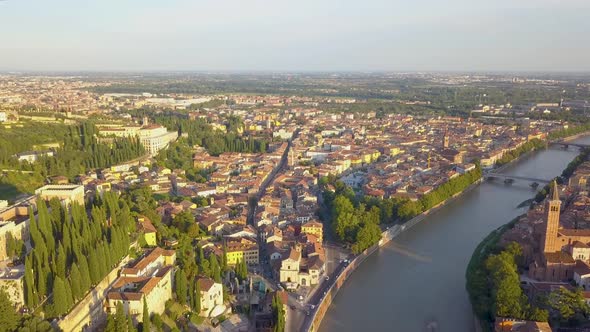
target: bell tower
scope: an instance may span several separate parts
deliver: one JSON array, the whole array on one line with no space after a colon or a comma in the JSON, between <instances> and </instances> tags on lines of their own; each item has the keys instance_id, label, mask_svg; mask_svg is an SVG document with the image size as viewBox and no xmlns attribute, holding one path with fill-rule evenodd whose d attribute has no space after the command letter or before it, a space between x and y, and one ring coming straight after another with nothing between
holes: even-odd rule
<instances>
[{"instance_id":1,"label":"bell tower","mask_svg":"<svg viewBox=\"0 0 590 332\"><path fill-rule=\"evenodd\" d=\"M449 136L447 131L445 131L443 137L443 144L442 144L445 149L449 148Z\"/></svg>"},{"instance_id":2,"label":"bell tower","mask_svg":"<svg viewBox=\"0 0 590 332\"><path fill-rule=\"evenodd\" d=\"M560 214L560 210L561 202L559 198L559 194L556 181L554 181L552 185L552 189L551 198L547 203L546 212L547 213L546 220L546 228L544 236L543 247L543 253L550 253L557 252L561 250L557 243L557 236L559 225Z\"/></svg>"}]
</instances>

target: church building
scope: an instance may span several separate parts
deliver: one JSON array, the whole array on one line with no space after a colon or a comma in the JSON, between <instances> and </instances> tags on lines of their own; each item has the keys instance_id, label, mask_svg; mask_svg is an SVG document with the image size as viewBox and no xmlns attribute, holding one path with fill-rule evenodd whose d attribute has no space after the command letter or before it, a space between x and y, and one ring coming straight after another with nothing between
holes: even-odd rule
<instances>
[{"instance_id":1,"label":"church building","mask_svg":"<svg viewBox=\"0 0 590 332\"><path fill-rule=\"evenodd\" d=\"M545 211L546 215L544 225L544 231L539 246L539 251L535 256L534 260L529 266L529 277L542 281L549 281L553 282L566 281L571 281L574 277L574 270L576 267L576 262L581 263L588 264L590 256L590 229L572 229L560 228L561 201L559 195L557 183L553 181L551 197L546 204Z\"/></svg>"}]
</instances>

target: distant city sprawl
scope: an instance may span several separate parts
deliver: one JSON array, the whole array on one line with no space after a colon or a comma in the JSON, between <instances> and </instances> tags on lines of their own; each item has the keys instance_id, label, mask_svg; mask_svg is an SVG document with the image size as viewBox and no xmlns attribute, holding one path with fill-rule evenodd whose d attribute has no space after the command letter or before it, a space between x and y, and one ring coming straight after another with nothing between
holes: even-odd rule
<instances>
[{"instance_id":1,"label":"distant city sprawl","mask_svg":"<svg viewBox=\"0 0 590 332\"><path fill-rule=\"evenodd\" d=\"M315 74L115 74L0 74L0 322L7 330L126 331L220 330L225 331L316 331L341 284L365 259L386 243L486 180L503 182L503 186L528 181L525 188L543 202L547 178L501 173L519 158L547 149L587 148L571 139L589 134L590 77L559 75L341 73ZM534 207L501 237L502 242L515 241L491 258L475 256L469 270L488 271L473 278L475 292L490 299L508 277L520 298L518 267L527 269L527 278L548 282L572 281L580 267L575 261L588 245L578 229L584 218L576 213L586 206L586 154L581 154L563 174L571 179L568 186L551 186L551 199ZM506 325L508 321L547 321L557 307L520 299L516 306L499 299L493 312L488 301L475 311L479 318ZM531 230L544 217L544 250L540 250ZM550 299L582 294L568 288ZM588 316L584 306L573 309L578 318ZM560 323L575 325L570 315ZM526 264L516 260L523 252Z\"/></svg>"}]
</instances>

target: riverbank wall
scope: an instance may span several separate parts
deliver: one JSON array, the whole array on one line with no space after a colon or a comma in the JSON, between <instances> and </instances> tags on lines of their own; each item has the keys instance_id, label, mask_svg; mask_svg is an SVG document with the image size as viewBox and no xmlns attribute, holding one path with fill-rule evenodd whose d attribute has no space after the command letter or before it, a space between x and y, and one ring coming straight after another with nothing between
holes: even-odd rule
<instances>
[{"instance_id":1,"label":"riverbank wall","mask_svg":"<svg viewBox=\"0 0 590 332\"><path fill-rule=\"evenodd\" d=\"M395 225L382 232L381 240L375 245L367 249L352 260L336 278L332 282L326 293L311 315L308 318L304 324L304 331L313 332L317 331L333 300L346 281L359 266L372 254L377 251L380 247L384 246L403 232L408 230L429 216L435 213L464 194L476 188L484 179L480 179L461 192L454 195L448 199L440 203L432 208L413 218L402 225Z\"/></svg>"},{"instance_id":2,"label":"riverbank wall","mask_svg":"<svg viewBox=\"0 0 590 332\"><path fill-rule=\"evenodd\" d=\"M588 136L590 135L590 132L585 132L571 136L566 137L561 140L567 142L583 137Z\"/></svg>"}]
</instances>

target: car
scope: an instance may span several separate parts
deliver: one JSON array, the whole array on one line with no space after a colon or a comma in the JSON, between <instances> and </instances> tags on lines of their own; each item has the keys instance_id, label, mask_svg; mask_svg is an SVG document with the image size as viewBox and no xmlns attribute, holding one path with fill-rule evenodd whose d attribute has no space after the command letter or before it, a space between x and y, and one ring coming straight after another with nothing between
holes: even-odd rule
<instances>
[{"instance_id":1,"label":"car","mask_svg":"<svg viewBox=\"0 0 590 332\"><path fill-rule=\"evenodd\" d=\"M298 299L300 300L298 301L303 301L303 299L304 299L302 295L299 295Z\"/></svg>"},{"instance_id":2,"label":"car","mask_svg":"<svg viewBox=\"0 0 590 332\"><path fill-rule=\"evenodd\" d=\"M328 281L330 279L329 276L325 276L325 280Z\"/></svg>"},{"instance_id":3,"label":"car","mask_svg":"<svg viewBox=\"0 0 590 332\"><path fill-rule=\"evenodd\" d=\"M292 310L296 310L296 306L295 305L291 305L290 307Z\"/></svg>"}]
</instances>

